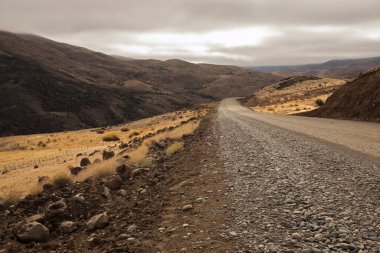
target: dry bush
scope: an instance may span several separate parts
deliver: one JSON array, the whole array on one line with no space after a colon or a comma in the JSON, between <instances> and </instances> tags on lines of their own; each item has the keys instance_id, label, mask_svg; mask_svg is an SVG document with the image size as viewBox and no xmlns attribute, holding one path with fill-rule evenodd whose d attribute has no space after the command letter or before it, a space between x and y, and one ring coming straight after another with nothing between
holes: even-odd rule
<instances>
[{"instance_id":1,"label":"dry bush","mask_svg":"<svg viewBox=\"0 0 380 253\"><path fill-rule=\"evenodd\" d=\"M56 175L55 175L51 181L51 184L58 188L62 188L67 186L71 184L72 182L71 178L66 174L64 173L60 173Z\"/></svg>"},{"instance_id":2,"label":"dry bush","mask_svg":"<svg viewBox=\"0 0 380 253\"><path fill-rule=\"evenodd\" d=\"M324 105L324 104L323 100L319 99L318 99L315 101L316 105L320 106Z\"/></svg>"},{"instance_id":3,"label":"dry bush","mask_svg":"<svg viewBox=\"0 0 380 253\"><path fill-rule=\"evenodd\" d=\"M117 135L113 134L110 134L105 136L101 139L104 141L119 141L120 139Z\"/></svg>"},{"instance_id":4,"label":"dry bush","mask_svg":"<svg viewBox=\"0 0 380 253\"><path fill-rule=\"evenodd\" d=\"M122 131L120 132L128 132L129 130L130 129L126 127L122 127L120 130Z\"/></svg>"},{"instance_id":5,"label":"dry bush","mask_svg":"<svg viewBox=\"0 0 380 253\"><path fill-rule=\"evenodd\" d=\"M92 164L86 169L80 172L75 178L76 181L82 181L90 177L93 178L97 179L109 176L113 174L115 174L115 169L117 165L117 163L115 159L108 159L110 160L105 160L99 163Z\"/></svg>"},{"instance_id":6,"label":"dry bush","mask_svg":"<svg viewBox=\"0 0 380 253\"><path fill-rule=\"evenodd\" d=\"M138 136L140 133L136 131L132 132L129 136L129 138L136 136Z\"/></svg>"},{"instance_id":7,"label":"dry bush","mask_svg":"<svg viewBox=\"0 0 380 253\"><path fill-rule=\"evenodd\" d=\"M184 145L184 143L180 141L178 142L176 142L169 145L165 150L165 155L169 157L183 149Z\"/></svg>"},{"instance_id":8,"label":"dry bush","mask_svg":"<svg viewBox=\"0 0 380 253\"><path fill-rule=\"evenodd\" d=\"M274 111L274 108L270 107L269 106L268 111Z\"/></svg>"}]
</instances>

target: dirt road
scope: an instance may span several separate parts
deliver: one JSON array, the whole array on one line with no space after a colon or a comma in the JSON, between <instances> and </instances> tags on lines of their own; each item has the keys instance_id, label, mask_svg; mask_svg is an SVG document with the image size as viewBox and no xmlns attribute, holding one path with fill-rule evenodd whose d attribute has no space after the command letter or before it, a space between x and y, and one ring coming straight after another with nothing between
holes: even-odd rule
<instances>
[{"instance_id":1,"label":"dirt road","mask_svg":"<svg viewBox=\"0 0 380 253\"><path fill-rule=\"evenodd\" d=\"M378 160L380 148L380 126L376 124L286 116L287 117L255 113L241 106L233 98L222 101L218 111L218 126L215 133L220 136L219 155L224 164L227 175L228 195L234 202L231 207L234 214L231 218L234 225L233 233L240 241L238 251L269 252L380 252L380 172ZM363 156L347 150L361 151L369 156ZM333 143L346 147L344 148L329 143Z\"/></svg>"}]
</instances>

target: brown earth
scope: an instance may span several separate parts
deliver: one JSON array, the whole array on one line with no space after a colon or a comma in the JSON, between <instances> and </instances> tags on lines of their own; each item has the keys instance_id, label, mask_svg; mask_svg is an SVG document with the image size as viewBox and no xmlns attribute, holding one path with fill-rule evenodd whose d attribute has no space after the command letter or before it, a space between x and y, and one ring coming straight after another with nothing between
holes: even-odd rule
<instances>
[{"instance_id":1,"label":"brown earth","mask_svg":"<svg viewBox=\"0 0 380 253\"><path fill-rule=\"evenodd\" d=\"M141 174L128 181L124 181L121 187L127 191L126 196L118 196L112 191L112 199L108 199L102 196L105 179L100 181L90 179L75 185L44 191L40 194L28 197L13 207L0 206L0 252L155 252L226 252L233 249L234 241L233 236L224 234L221 228L228 225L228 208L230 201L224 193L225 189L223 168L217 157L218 141L212 133L215 113L210 113L203 122L194 135L185 138L185 149L171 158L162 160L156 165L148 169L144 169ZM32 215L45 212L48 204L63 199L67 204L67 210L62 214L52 217L44 217L40 222L50 229L50 233L46 242L38 242L24 243L18 240L14 234L15 224ZM91 232L86 230L86 222L94 215L106 211L109 217L109 225ZM65 220L70 220L78 223L78 229L71 233L63 234L58 230L58 225ZM82 194L84 198L83 203L77 204L73 197L77 194ZM182 210L185 205L192 205L188 210ZM136 224L135 228L129 227Z\"/></svg>"},{"instance_id":2,"label":"brown earth","mask_svg":"<svg viewBox=\"0 0 380 253\"><path fill-rule=\"evenodd\" d=\"M328 98L325 104L321 107L305 114L306 116L325 117L330 118L349 119L380 122L380 68L376 68L360 75L355 79L349 82L336 91L332 96Z\"/></svg>"},{"instance_id":3,"label":"brown earth","mask_svg":"<svg viewBox=\"0 0 380 253\"><path fill-rule=\"evenodd\" d=\"M242 96L280 79L275 75L256 72L239 67L204 64L194 64L179 60L160 61L156 60L134 60L123 57L114 57L87 49L53 41L39 36L0 32L0 135L5 135L53 132L118 124L163 113L198 104L232 96Z\"/></svg>"}]
</instances>

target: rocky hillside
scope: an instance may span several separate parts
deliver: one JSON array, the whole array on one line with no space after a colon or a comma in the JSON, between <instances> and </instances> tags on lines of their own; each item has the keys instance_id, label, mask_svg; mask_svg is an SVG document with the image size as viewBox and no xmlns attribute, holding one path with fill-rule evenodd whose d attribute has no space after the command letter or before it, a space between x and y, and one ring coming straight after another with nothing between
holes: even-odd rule
<instances>
[{"instance_id":1,"label":"rocky hillside","mask_svg":"<svg viewBox=\"0 0 380 253\"><path fill-rule=\"evenodd\" d=\"M336 91L326 102L323 106L313 111L307 113L308 116L324 117L346 119L350 119L371 121L380 122L380 68L376 68L360 75L354 80L349 82Z\"/></svg>"},{"instance_id":2,"label":"rocky hillside","mask_svg":"<svg viewBox=\"0 0 380 253\"><path fill-rule=\"evenodd\" d=\"M159 61L155 60L133 60L121 57L114 57L79 47L57 42L33 35L24 35L0 32L0 135L22 134L70 130L88 127L95 127L125 122L162 113L197 104L231 96L242 96L272 82L277 81L278 77L271 74L259 73L233 66L223 66L203 64L194 64L178 60Z\"/></svg>"},{"instance_id":3,"label":"rocky hillside","mask_svg":"<svg viewBox=\"0 0 380 253\"><path fill-rule=\"evenodd\" d=\"M268 73L272 73L282 75L312 75L322 77L345 78L349 78L354 77L363 72L369 69L380 65L380 57L376 57L372 58L355 59L341 60L333 60L320 64L313 64L293 66L273 66L253 67L250 69L257 71L262 71Z\"/></svg>"}]
</instances>

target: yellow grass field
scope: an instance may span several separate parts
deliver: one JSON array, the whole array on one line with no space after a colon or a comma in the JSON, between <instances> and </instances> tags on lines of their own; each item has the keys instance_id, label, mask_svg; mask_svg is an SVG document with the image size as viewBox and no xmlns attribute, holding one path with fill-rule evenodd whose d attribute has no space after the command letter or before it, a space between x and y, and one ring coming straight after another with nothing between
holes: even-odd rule
<instances>
[{"instance_id":1,"label":"yellow grass field","mask_svg":"<svg viewBox=\"0 0 380 253\"><path fill-rule=\"evenodd\" d=\"M88 129L55 133L5 137L0 138L0 174L0 193L0 198L6 198L10 195L24 196L32 192L38 191L41 187L37 182L39 177L46 176L51 179L63 173L71 177L73 181L79 181L102 171L114 171L116 165L121 162L120 157L115 157L97 164L90 165L88 169L76 176L71 176L69 168L75 166L79 166L80 160L84 157L89 157L92 163L97 158L102 160L102 150L113 150L116 154L120 151L119 144L128 142L134 138L139 138L150 133L156 133L152 137L145 139L141 145L123 154L131 156L128 163L137 165L145 159L151 142L155 141L159 142L168 138L181 139L183 135L190 134L197 128L207 109L198 110L188 110L170 113L125 124L106 128ZM115 135L121 140L107 142L103 141L103 136ZM159 133L157 131L163 128L167 129ZM96 149L98 152L90 156Z\"/></svg>"}]
</instances>

